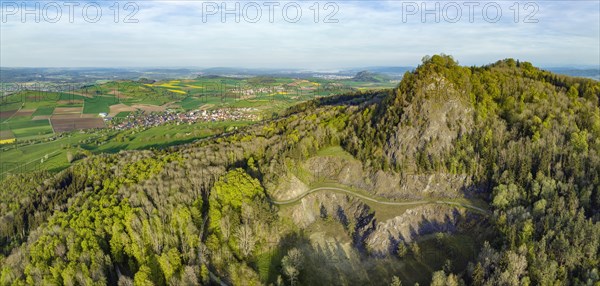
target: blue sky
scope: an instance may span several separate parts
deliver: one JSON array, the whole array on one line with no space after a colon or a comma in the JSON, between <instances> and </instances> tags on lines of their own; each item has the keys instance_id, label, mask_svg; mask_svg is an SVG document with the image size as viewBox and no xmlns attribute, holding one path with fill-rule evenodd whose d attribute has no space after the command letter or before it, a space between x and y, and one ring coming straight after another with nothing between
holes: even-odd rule
<instances>
[{"instance_id":1,"label":"blue sky","mask_svg":"<svg viewBox=\"0 0 600 286\"><path fill-rule=\"evenodd\" d=\"M224 24L221 17L223 1L131 1L134 6L124 7L127 2L119 2L118 23L114 21L116 7L113 1L79 1L77 6L71 7L73 14L72 24L69 18L69 7L63 2L27 1L27 8L35 11L35 3L40 3L40 10L24 16L20 1L15 2L2 0L2 18L0 29L0 66L59 67L217 67L334 69L367 66L416 66L423 56L438 53L452 54L461 64L480 65L511 57L533 62L537 66L549 67L562 66L600 66L600 1L540 1L520 2L518 7L511 1L466 1L322 1L315 7L315 1L226 1L226 9L234 9L237 2L244 13L237 24L233 14L227 14ZM123 23L124 18L135 10L134 23ZM99 6L102 14L97 22L91 23ZM335 15L328 19L334 23L326 23L325 17L335 11ZM301 17L295 23L296 11L301 11ZM39 13L39 23L34 22L35 13ZM475 2L479 5L469 7L467 2ZM423 16L423 9L434 11ZM56 5L62 10L58 19ZM274 12L271 23L269 17L270 10ZM316 9L320 15L315 24ZM257 19L258 6L262 15ZM503 14L496 20L497 11ZM287 14L282 10L287 3ZM277 3L269 9L268 3ZM469 11L474 15L470 22ZM87 4L87 13L82 12Z\"/></svg>"}]
</instances>

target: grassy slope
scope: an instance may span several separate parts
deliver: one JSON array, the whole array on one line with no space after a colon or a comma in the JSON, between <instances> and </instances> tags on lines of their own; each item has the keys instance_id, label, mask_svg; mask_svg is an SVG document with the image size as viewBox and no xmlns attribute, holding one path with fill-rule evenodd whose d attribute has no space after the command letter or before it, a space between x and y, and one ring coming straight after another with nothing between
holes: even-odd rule
<instances>
[{"instance_id":1,"label":"grassy slope","mask_svg":"<svg viewBox=\"0 0 600 286\"><path fill-rule=\"evenodd\" d=\"M86 98L84 102L84 106L83 113L87 114L109 113L110 109L110 105L118 104L119 100L114 96L110 96L96 96L92 98Z\"/></svg>"},{"instance_id":2,"label":"grassy slope","mask_svg":"<svg viewBox=\"0 0 600 286\"><path fill-rule=\"evenodd\" d=\"M71 147L78 146L93 153L113 153L123 150L136 150L152 148L161 148L186 143L209 136L217 134L229 128L251 124L251 122L207 122L188 125L167 125L154 127L140 132L127 131L119 132L108 130L96 133L89 133L71 132L56 140L28 145L6 146L0 149L0 153L4 166L0 173L8 171L19 172L28 172L36 169L61 170L71 165L66 161L66 155L68 151L78 152ZM53 154L43 165L40 160L47 154ZM34 129L22 129L30 132ZM1 178L5 174L0 174Z\"/></svg>"}]
</instances>

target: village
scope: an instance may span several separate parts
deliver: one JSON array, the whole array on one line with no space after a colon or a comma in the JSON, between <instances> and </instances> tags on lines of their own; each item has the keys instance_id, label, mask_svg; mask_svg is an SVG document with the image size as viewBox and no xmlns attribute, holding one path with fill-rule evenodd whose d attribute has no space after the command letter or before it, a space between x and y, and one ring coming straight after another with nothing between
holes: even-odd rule
<instances>
[{"instance_id":1,"label":"village","mask_svg":"<svg viewBox=\"0 0 600 286\"><path fill-rule=\"evenodd\" d=\"M108 127L117 130L124 130L141 127L146 128L167 124L191 124L197 122L239 121L255 121L259 119L258 115L251 113L257 110L254 108L221 108L223 109L205 110L197 110L185 112L177 112L168 110L163 112L152 112L148 113L143 111L138 111L128 115L124 118L105 118Z\"/></svg>"}]
</instances>

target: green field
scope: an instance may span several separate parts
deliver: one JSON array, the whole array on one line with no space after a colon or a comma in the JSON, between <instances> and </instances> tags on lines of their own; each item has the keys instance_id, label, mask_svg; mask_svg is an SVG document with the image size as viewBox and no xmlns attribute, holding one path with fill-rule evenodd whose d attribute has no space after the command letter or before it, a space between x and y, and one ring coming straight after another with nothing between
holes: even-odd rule
<instances>
[{"instance_id":1,"label":"green field","mask_svg":"<svg viewBox=\"0 0 600 286\"><path fill-rule=\"evenodd\" d=\"M92 142L85 144L81 144L82 148L95 153L113 153L122 150L134 150L154 148L162 148L174 145L188 143L198 139L217 134L232 128L245 126L253 122L200 122L189 125L181 125L177 126L171 125L166 125L154 127L143 131L133 131L111 132L112 135L104 141Z\"/></svg>"},{"instance_id":2,"label":"green field","mask_svg":"<svg viewBox=\"0 0 600 286\"><path fill-rule=\"evenodd\" d=\"M0 130L11 130L14 134L17 139L27 139L38 136L51 134L54 133L48 120L28 120L16 121L12 120L9 122L5 122L0 125Z\"/></svg>"},{"instance_id":3,"label":"green field","mask_svg":"<svg viewBox=\"0 0 600 286\"><path fill-rule=\"evenodd\" d=\"M43 107L38 107L34 113L33 112L33 116L37 116L50 115L54 112L55 107L53 106L41 106Z\"/></svg>"},{"instance_id":4,"label":"green field","mask_svg":"<svg viewBox=\"0 0 600 286\"><path fill-rule=\"evenodd\" d=\"M133 112L125 111L124 112L120 112L116 115L115 116L114 118L125 118Z\"/></svg>"},{"instance_id":5,"label":"green field","mask_svg":"<svg viewBox=\"0 0 600 286\"><path fill-rule=\"evenodd\" d=\"M82 107L84 106L83 103L67 103L63 104L56 104L55 107L64 107L69 108Z\"/></svg>"},{"instance_id":6,"label":"green field","mask_svg":"<svg viewBox=\"0 0 600 286\"><path fill-rule=\"evenodd\" d=\"M15 170L5 167L0 176L0 178L4 177L7 172L27 172L39 169L44 169L54 171L58 171L65 168L69 165L66 159L67 148L78 143L80 141L91 137L94 135L86 134L74 133L58 139L54 141L44 142L30 145L8 146L0 148L0 153L3 161L12 166ZM47 160L40 164L40 160L49 155Z\"/></svg>"},{"instance_id":7,"label":"green field","mask_svg":"<svg viewBox=\"0 0 600 286\"><path fill-rule=\"evenodd\" d=\"M88 114L109 113L110 109L110 105L118 104L119 103L118 99L113 96L96 96L91 98L85 98L84 102L84 106L83 113Z\"/></svg>"},{"instance_id":8,"label":"green field","mask_svg":"<svg viewBox=\"0 0 600 286\"><path fill-rule=\"evenodd\" d=\"M127 131L116 131L107 129L91 133L83 133L76 131L63 134L56 140L23 145L0 145L0 156L3 161L26 165L18 171L26 172L36 169L47 169L57 171L65 168L70 165L66 160L67 152L77 153L88 152L96 154L103 153L115 153L121 150L136 150L154 148L162 148L174 145L187 143L226 131L230 131L234 128L248 125L253 122L202 122L189 125L167 125L154 127L140 132L131 130ZM20 132L33 132L38 128L46 128L41 122L32 121L28 122L20 122L15 125ZM5 128L9 128L9 124L0 124L0 132L4 133ZM47 154L53 154L43 164L39 161ZM52 131L48 123L47 128ZM0 174L1 179L5 174ZM19 140L19 135L15 134Z\"/></svg>"},{"instance_id":9,"label":"green field","mask_svg":"<svg viewBox=\"0 0 600 286\"><path fill-rule=\"evenodd\" d=\"M60 93L56 94L58 95L58 99L56 100L71 101L78 101L87 99L88 97L83 96L76 94L60 92Z\"/></svg>"},{"instance_id":10,"label":"green field","mask_svg":"<svg viewBox=\"0 0 600 286\"><path fill-rule=\"evenodd\" d=\"M180 106L186 110L198 109L201 106L207 104L207 100L205 98L191 97L186 97L185 99L178 102L176 103Z\"/></svg>"},{"instance_id":11,"label":"green field","mask_svg":"<svg viewBox=\"0 0 600 286\"><path fill-rule=\"evenodd\" d=\"M0 112L14 111L20 109L23 104L23 102L21 101L12 101L12 99L16 99L11 96L10 97L3 100L1 104L0 105Z\"/></svg>"}]
</instances>

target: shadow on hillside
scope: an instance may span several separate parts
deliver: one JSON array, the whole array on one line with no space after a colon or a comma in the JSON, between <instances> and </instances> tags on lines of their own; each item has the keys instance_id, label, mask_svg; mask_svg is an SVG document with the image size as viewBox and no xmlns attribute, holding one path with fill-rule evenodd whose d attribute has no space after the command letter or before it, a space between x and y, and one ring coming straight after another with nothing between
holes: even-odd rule
<instances>
[{"instance_id":1,"label":"shadow on hillside","mask_svg":"<svg viewBox=\"0 0 600 286\"><path fill-rule=\"evenodd\" d=\"M289 108L283 113L283 116L313 108L325 106L346 105L353 105L370 104L381 101L384 97L388 95L388 92L379 90L380 91L370 91L350 93L341 95L336 95L324 97L317 98L303 103L300 103Z\"/></svg>"},{"instance_id":2,"label":"shadow on hillside","mask_svg":"<svg viewBox=\"0 0 600 286\"><path fill-rule=\"evenodd\" d=\"M469 185L466 185L462 186L459 190L460 194L462 194L464 198L469 199L479 198L485 200L489 199L490 190L489 192L490 188L487 183L483 182L476 182Z\"/></svg>"},{"instance_id":3,"label":"shadow on hillside","mask_svg":"<svg viewBox=\"0 0 600 286\"><path fill-rule=\"evenodd\" d=\"M400 265L393 259L386 258L381 259L365 256L361 254L348 242L342 242L334 237L320 243L311 242L307 237L305 233L300 236L288 236L282 240L280 255L277 257L273 256L272 265L276 265L277 270L277 274L268 278L270 283L275 281L280 274L286 283L290 283L283 271L281 264L281 260L291 248L296 248L300 250L303 256L299 280L300 285L389 285L391 278L398 270Z\"/></svg>"}]
</instances>

